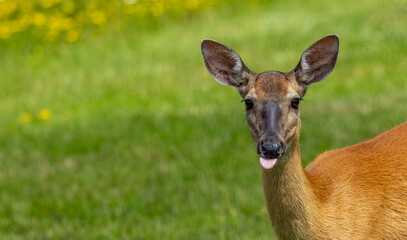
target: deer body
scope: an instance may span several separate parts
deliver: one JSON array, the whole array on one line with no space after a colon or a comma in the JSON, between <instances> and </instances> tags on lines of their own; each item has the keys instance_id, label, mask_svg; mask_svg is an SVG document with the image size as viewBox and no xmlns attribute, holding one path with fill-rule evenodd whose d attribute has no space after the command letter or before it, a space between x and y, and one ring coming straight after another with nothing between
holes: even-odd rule
<instances>
[{"instance_id":1,"label":"deer body","mask_svg":"<svg viewBox=\"0 0 407 240\"><path fill-rule=\"evenodd\" d=\"M236 87L246 105L246 116L251 136L257 146L257 150L262 168L263 185L267 207L272 226L279 239L407 239L407 123L398 126L370 140L342 149L325 152L319 156L304 169L301 160L299 138L301 124L299 108L300 102L311 84L321 81L326 78L335 66L339 47L339 39L335 34L321 39L309 47L302 55L300 61L293 71L286 73L271 71L258 74L249 70L236 52L217 42L205 39L202 43L202 51L208 72L221 84Z\"/></svg>"}]
</instances>

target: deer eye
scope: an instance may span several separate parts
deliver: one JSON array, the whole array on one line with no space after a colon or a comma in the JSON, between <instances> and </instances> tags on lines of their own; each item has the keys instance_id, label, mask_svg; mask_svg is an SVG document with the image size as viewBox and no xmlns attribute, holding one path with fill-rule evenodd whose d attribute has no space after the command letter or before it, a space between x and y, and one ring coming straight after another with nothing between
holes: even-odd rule
<instances>
[{"instance_id":1,"label":"deer eye","mask_svg":"<svg viewBox=\"0 0 407 240\"><path fill-rule=\"evenodd\" d=\"M291 107L295 109L298 109L300 104L300 101L304 99L301 98L294 98L291 102Z\"/></svg>"},{"instance_id":2,"label":"deer eye","mask_svg":"<svg viewBox=\"0 0 407 240\"><path fill-rule=\"evenodd\" d=\"M249 110L253 108L253 104L252 100L248 99L243 99L242 102L245 102L246 108L246 110Z\"/></svg>"}]
</instances>

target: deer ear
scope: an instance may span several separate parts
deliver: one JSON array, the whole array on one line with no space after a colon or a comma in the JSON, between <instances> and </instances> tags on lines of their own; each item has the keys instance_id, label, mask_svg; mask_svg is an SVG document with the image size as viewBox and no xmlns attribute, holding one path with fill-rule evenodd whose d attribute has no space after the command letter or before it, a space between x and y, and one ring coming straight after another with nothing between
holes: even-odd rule
<instances>
[{"instance_id":1,"label":"deer ear","mask_svg":"<svg viewBox=\"0 0 407 240\"><path fill-rule=\"evenodd\" d=\"M245 66L245 65L238 54L234 51L228 47L218 42L208 39L204 39L201 43L201 47L202 53L206 67L211 76L218 82L224 85L231 86L238 88L246 85L248 81L249 74L253 73Z\"/></svg>"},{"instance_id":2,"label":"deer ear","mask_svg":"<svg viewBox=\"0 0 407 240\"><path fill-rule=\"evenodd\" d=\"M313 44L307 49L303 53L299 62L294 71L298 82L303 84L307 87L311 84L324 80L332 71L334 69L337 59L339 47L339 37L336 35L328 35Z\"/></svg>"}]
</instances>

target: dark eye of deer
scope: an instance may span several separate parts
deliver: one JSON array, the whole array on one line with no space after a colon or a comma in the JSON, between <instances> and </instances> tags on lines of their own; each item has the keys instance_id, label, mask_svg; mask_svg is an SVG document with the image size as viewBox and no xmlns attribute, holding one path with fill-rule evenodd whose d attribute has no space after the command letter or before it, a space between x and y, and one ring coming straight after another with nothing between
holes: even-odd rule
<instances>
[{"instance_id":1,"label":"dark eye of deer","mask_svg":"<svg viewBox=\"0 0 407 240\"><path fill-rule=\"evenodd\" d=\"M295 109L298 109L299 107L300 101L303 99L299 98L294 98L291 103L291 107Z\"/></svg>"},{"instance_id":2,"label":"dark eye of deer","mask_svg":"<svg viewBox=\"0 0 407 240\"><path fill-rule=\"evenodd\" d=\"M245 99L242 101L244 101L246 106L246 110L249 110L253 108L253 102L249 99Z\"/></svg>"}]
</instances>

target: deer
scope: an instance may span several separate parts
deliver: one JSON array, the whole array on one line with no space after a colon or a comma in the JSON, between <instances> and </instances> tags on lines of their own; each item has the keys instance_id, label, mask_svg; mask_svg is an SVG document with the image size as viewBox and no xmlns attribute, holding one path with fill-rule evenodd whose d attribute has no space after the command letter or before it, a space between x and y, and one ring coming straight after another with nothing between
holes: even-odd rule
<instances>
[{"instance_id":1,"label":"deer","mask_svg":"<svg viewBox=\"0 0 407 240\"><path fill-rule=\"evenodd\" d=\"M204 39L201 43L201 49L205 65L211 76L220 84L235 87L245 103L247 125L258 154L261 168L263 188L268 215L275 234L278 239L407 239L407 121L373 138L354 145L322 153L304 168L301 159L299 140L301 124L300 113L300 105L310 85L324 80L333 70L337 61L339 49L339 37L335 35L328 35L315 42L303 52L298 63L291 72L269 71L257 73L250 70L234 50L214 40Z\"/></svg>"}]
</instances>

